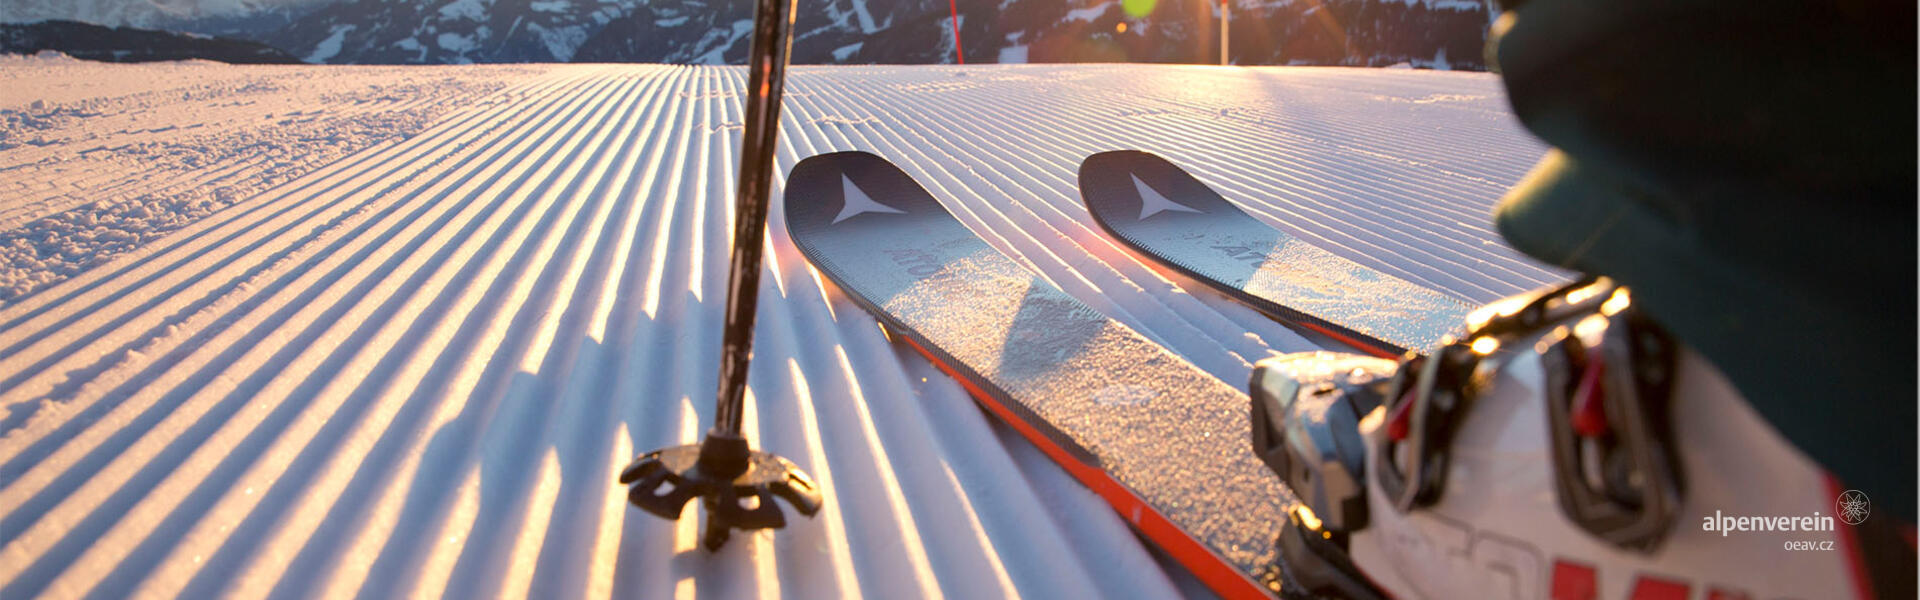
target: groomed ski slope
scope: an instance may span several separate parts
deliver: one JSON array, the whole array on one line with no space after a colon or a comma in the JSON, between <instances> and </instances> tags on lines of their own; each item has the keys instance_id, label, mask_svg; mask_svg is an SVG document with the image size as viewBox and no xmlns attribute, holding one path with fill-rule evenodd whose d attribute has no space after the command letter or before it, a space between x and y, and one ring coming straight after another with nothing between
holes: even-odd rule
<instances>
[{"instance_id":1,"label":"groomed ski slope","mask_svg":"<svg viewBox=\"0 0 1920 600\"><path fill-rule=\"evenodd\" d=\"M744 70L721 67L580 65L527 73L415 135L338 159L0 309L0 597L35 597L901 597L905 596L1166 597L1192 591L1192 580L1144 547L1120 518L908 348L888 343L874 321L807 267L774 210L746 426L750 439L806 468L826 490L825 510L780 532L742 535L716 555L697 549L697 520L661 521L628 507L613 476L638 451L697 440L711 418ZM1493 75L1397 70L1038 65L959 67L794 67L788 86L774 194L797 159L836 150L869 150L900 165L992 245L1088 305L1140 330L1231 385L1242 387L1254 359L1314 344L1213 293L1149 266L1097 230L1074 189L1078 160L1100 150L1135 148L1167 156L1260 218L1348 258L1477 303L1564 277L1515 255L1490 229L1490 206L1545 150L1516 125ZM326 67L277 68L276 73L347 79L352 72Z\"/></svg>"},{"instance_id":2,"label":"groomed ski slope","mask_svg":"<svg viewBox=\"0 0 1920 600\"><path fill-rule=\"evenodd\" d=\"M52 51L33 56L0 55L0 307L157 239L217 211L356 152L416 135L457 109L474 107L477 99L504 100L493 92L546 70L539 65L501 65L482 68L344 67L337 71L290 68L236 68L209 61L184 61L135 67L77 60Z\"/></svg>"}]
</instances>

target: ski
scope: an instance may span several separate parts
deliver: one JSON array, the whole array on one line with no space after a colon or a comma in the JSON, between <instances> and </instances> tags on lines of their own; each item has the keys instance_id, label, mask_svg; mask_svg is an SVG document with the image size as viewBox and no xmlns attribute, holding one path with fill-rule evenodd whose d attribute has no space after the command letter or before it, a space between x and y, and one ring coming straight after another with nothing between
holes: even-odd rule
<instances>
[{"instance_id":1,"label":"ski","mask_svg":"<svg viewBox=\"0 0 1920 600\"><path fill-rule=\"evenodd\" d=\"M1273 318L1325 335L1369 353L1388 358L1433 347L1460 326L1471 307L1457 300L1327 252L1255 219L1182 169L1157 155L1136 151L1115 151L1096 154L1083 161L1078 174L1082 198L1098 225L1133 250L1244 303Z\"/></svg>"},{"instance_id":2,"label":"ski","mask_svg":"<svg viewBox=\"0 0 1920 600\"><path fill-rule=\"evenodd\" d=\"M976 236L910 177L880 157L860 152L842 152L806 158L790 171L783 202L790 236L803 253L835 286L962 385L980 404L1025 436L1108 503L1135 528L1226 598L1277 595L1283 587L1275 542L1286 523L1293 497L1252 452L1247 396L1123 325L1102 315L1030 273Z\"/></svg>"}]
</instances>

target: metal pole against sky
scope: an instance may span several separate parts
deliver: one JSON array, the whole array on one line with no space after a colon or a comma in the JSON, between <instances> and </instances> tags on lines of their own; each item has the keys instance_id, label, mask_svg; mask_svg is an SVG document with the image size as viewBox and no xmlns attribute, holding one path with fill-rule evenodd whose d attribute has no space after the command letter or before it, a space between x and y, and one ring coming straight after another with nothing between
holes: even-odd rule
<instances>
[{"instance_id":1,"label":"metal pole against sky","mask_svg":"<svg viewBox=\"0 0 1920 600\"><path fill-rule=\"evenodd\" d=\"M950 0L950 9L951 21L955 51L956 64L964 65L964 56L961 49L960 26L957 13L957 0Z\"/></svg>"},{"instance_id":2,"label":"metal pole against sky","mask_svg":"<svg viewBox=\"0 0 1920 600\"><path fill-rule=\"evenodd\" d=\"M1229 0L1221 0L1220 5L1220 65L1225 66L1230 65L1229 48L1230 17L1229 8Z\"/></svg>"}]
</instances>

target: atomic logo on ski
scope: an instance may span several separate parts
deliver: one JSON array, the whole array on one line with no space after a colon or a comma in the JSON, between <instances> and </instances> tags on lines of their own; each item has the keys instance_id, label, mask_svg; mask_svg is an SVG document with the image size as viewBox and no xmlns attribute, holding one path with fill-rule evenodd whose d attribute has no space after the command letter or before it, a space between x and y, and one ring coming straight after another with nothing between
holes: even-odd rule
<instances>
[{"instance_id":1,"label":"atomic logo on ski","mask_svg":"<svg viewBox=\"0 0 1920 600\"><path fill-rule=\"evenodd\" d=\"M1173 163L1157 156L1135 150L1098 153L1086 159L1079 170L1082 197L1095 222L1119 241L1150 258L1291 325L1327 335L1378 356L1395 357L1409 349L1431 348L1463 323L1469 307L1452 298L1313 246L1252 216Z\"/></svg>"},{"instance_id":2,"label":"atomic logo on ski","mask_svg":"<svg viewBox=\"0 0 1920 600\"><path fill-rule=\"evenodd\" d=\"M1136 175L1130 175L1141 199L1141 211L1139 219L1143 220L1155 214L1166 211L1173 211L1195 213L1201 213L1202 211L1175 202L1167 198L1146 184Z\"/></svg>"},{"instance_id":3,"label":"atomic logo on ski","mask_svg":"<svg viewBox=\"0 0 1920 600\"><path fill-rule=\"evenodd\" d=\"M878 203L872 199L843 174L843 206L841 210L833 220L831 224L837 224L854 216L866 213L878 213L905 214L904 211Z\"/></svg>"},{"instance_id":4,"label":"atomic logo on ski","mask_svg":"<svg viewBox=\"0 0 1920 600\"><path fill-rule=\"evenodd\" d=\"M789 235L817 271L878 319L893 339L906 342L960 383L979 404L1007 423L1223 596L1237 599L1278 594L1262 583L1275 570L1273 544L1289 520L1290 494L1251 451L1247 396L1129 327L1094 310L997 251L905 173L877 156L856 151L808 157L792 168L784 201ZM1132 191L1118 173L1110 181L1122 196ZM878 195L870 197L841 176L859 174L858 185ZM865 212L906 213L849 220ZM1150 171L1142 180L1166 181ZM846 199L835 205L836 186ZM1122 216L1135 215L1129 203Z\"/></svg>"}]
</instances>

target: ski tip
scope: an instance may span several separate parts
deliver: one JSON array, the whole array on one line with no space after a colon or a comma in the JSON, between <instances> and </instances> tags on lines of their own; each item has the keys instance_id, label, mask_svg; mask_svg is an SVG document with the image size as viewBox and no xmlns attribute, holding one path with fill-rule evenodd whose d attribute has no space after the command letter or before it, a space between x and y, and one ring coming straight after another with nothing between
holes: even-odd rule
<instances>
[{"instance_id":1,"label":"ski tip","mask_svg":"<svg viewBox=\"0 0 1920 600\"><path fill-rule=\"evenodd\" d=\"M1172 166L1171 162L1155 154L1139 150L1114 150L1101 152L1091 155L1082 161L1080 168L1080 173L1083 178L1088 174L1090 170L1099 171L1112 169L1112 165L1148 161L1157 161Z\"/></svg>"},{"instance_id":2,"label":"ski tip","mask_svg":"<svg viewBox=\"0 0 1920 600\"><path fill-rule=\"evenodd\" d=\"M880 156L865 151L849 150L815 155L802 159L789 171L787 180L789 192L802 185L823 178L830 178L849 169L875 168L881 165L896 169L892 164Z\"/></svg>"},{"instance_id":3,"label":"ski tip","mask_svg":"<svg viewBox=\"0 0 1920 600\"><path fill-rule=\"evenodd\" d=\"M799 240L827 229L841 226L881 224L888 219L940 213L945 211L928 192L894 164L879 156L863 151L843 151L809 157L799 162L789 172L782 202L790 235Z\"/></svg>"},{"instance_id":4,"label":"ski tip","mask_svg":"<svg viewBox=\"0 0 1920 600\"><path fill-rule=\"evenodd\" d=\"M1155 163L1159 163L1177 170L1177 166L1155 154L1138 150L1114 150L1095 153L1085 158L1078 167L1077 176L1082 198L1091 206L1095 200L1089 192L1098 180L1109 178L1114 174L1132 172L1134 166L1147 165L1158 167Z\"/></svg>"},{"instance_id":5,"label":"ski tip","mask_svg":"<svg viewBox=\"0 0 1920 600\"><path fill-rule=\"evenodd\" d=\"M1135 225L1149 226L1164 222L1180 222L1185 219L1210 215L1235 216L1245 214L1211 188L1175 164L1157 155L1137 150L1121 150L1097 153L1083 160L1078 173L1080 192L1084 203L1097 222L1111 231L1122 233Z\"/></svg>"}]
</instances>

